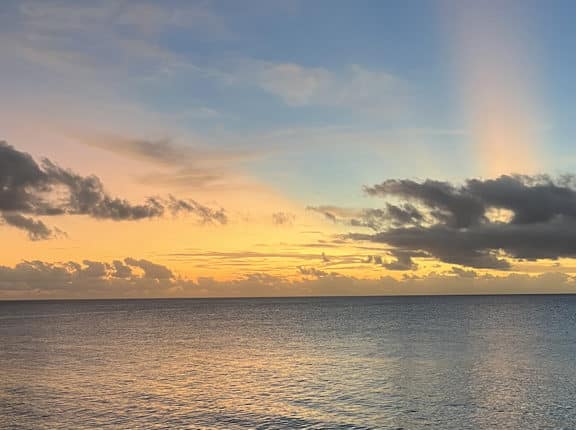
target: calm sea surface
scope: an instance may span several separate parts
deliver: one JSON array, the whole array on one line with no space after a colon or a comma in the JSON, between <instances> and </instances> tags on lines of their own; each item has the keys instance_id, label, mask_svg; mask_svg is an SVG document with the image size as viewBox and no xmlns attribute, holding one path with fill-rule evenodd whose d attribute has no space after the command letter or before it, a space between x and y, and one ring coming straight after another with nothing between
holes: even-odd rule
<instances>
[{"instance_id":1,"label":"calm sea surface","mask_svg":"<svg viewBox=\"0 0 576 430\"><path fill-rule=\"evenodd\" d=\"M576 429L576 296L508 296L494 297L342 298L306 299L187 300L0 302L0 428L6 429L429 429Z\"/></svg>"}]
</instances>

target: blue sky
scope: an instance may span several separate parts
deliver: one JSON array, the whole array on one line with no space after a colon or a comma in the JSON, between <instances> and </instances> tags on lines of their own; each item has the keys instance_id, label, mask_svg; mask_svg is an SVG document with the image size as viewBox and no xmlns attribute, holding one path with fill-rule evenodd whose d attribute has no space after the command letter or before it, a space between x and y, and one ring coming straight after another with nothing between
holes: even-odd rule
<instances>
[{"instance_id":1,"label":"blue sky","mask_svg":"<svg viewBox=\"0 0 576 430\"><path fill-rule=\"evenodd\" d=\"M440 176L450 179L485 173L473 152L474 142L460 82L459 55L454 46L463 33L453 32L451 8L472 2L428 1L340 1L154 2L113 1L87 2L7 2L2 3L0 19L6 45L11 45L1 61L5 76L1 90L14 100L12 109L30 112L39 109L38 97L57 105L66 127L79 125L83 121L65 119L85 105L90 127L96 131L140 135L149 132L195 146L197 138L212 148L249 147L271 152L262 160L252 160L241 167L302 201L323 194L328 199L350 198L364 182L378 181L383 176ZM498 24L487 19L475 25L488 35L510 25L514 28L501 43L526 50L529 61L530 90L538 112L537 122L525 126L535 130L547 161L542 170L566 170L575 166L569 151L575 129L571 121L574 62L570 53L572 2L492 2L483 2L489 14L504 16ZM127 113L117 112L112 121L91 111L110 111L109 106L126 106ZM144 111L152 120L140 130L129 124L142 122L135 110ZM289 182L279 171L294 173ZM494 60L488 56L482 60L488 64ZM425 167L417 158L426 158Z\"/></svg>"},{"instance_id":2,"label":"blue sky","mask_svg":"<svg viewBox=\"0 0 576 430\"><path fill-rule=\"evenodd\" d=\"M163 265L177 260L177 270L188 276L213 276L230 279L236 270L287 276L355 276L373 279L385 273L398 281L407 270L437 281L470 275L462 267L488 271L517 270L523 276L557 270L566 258L566 273L575 272L572 249L522 249L526 235L551 234L550 244L572 231L572 210L561 205L545 217L526 212L541 204L520 205L527 196L547 188L551 199L576 192L570 180L549 178L576 170L573 86L576 66L572 52L574 3L569 1L470 0L334 1L273 0L213 1L92 0L8 0L0 2L0 95L0 138L5 157L45 157L82 175L95 175L105 186L102 202L141 201L151 196L178 196L196 202L186 210L205 220L208 213L219 227L192 224L184 217L162 216L177 211L170 197L159 197L161 207L148 208L154 221L125 224L101 220L101 211L86 215L73 205L59 224L42 225L43 210L32 213L38 220L0 208L0 222L12 239L14 250L0 255L10 265L22 259L62 262L77 255L96 261L142 257L159 258ZM482 202L463 239L454 208L424 197L431 183L467 204ZM437 232L445 231L447 243L466 246L458 251L437 247ZM474 186L497 187L507 198L495 201ZM510 236L487 243L475 241L501 229ZM57 176L53 191L57 199L70 186ZM499 176L517 173L528 175L547 173L552 177L526 176L516 182ZM415 228L420 234L412 244L394 235L395 229L411 237ZM107 237L119 238L123 246L111 251ZM518 230L513 213L531 221ZM480 178L472 187L465 179ZM114 277L109 266L103 278Z\"/></svg>"}]
</instances>

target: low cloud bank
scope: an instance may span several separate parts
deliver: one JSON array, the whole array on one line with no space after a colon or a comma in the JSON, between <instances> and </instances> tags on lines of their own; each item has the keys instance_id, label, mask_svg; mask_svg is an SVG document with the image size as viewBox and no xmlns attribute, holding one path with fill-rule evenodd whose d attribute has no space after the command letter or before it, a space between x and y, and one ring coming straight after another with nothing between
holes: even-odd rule
<instances>
[{"instance_id":1,"label":"low cloud bank","mask_svg":"<svg viewBox=\"0 0 576 430\"><path fill-rule=\"evenodd\" d=\"M24 261L12 267L0 266L0 299L67 298L177 297L270 297L303 296L390 295L540 293L576 293L576 278L558 271L534 276L512 273L502 276L480 274L473 270L465 270L457 267L444 271L421 276L406 275L399 280L388 276L377 279L361 279L311 267L297 267L294 271L295 278L288 278L262 273L244 274L233 280L223 281L210 278L184 279L165 266L148 260L129 258L108 262L92 261L52 263L40 261Z\"/></svg>"}]
</instances>

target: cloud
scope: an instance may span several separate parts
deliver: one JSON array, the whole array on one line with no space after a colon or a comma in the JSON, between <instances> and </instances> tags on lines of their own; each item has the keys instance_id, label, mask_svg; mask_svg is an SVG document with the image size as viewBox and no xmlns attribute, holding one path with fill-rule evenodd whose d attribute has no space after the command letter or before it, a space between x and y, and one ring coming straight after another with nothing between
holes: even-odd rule
<instances>
[{"instance_id":1,"label":"cloud","mask_svg":"<svg viewBox=\"0 0 576 430\"><path fill-rule=\"evenodd\" d=\"M388 180L380 184L370 187L365 187L366 194L374 196L395 196L420 202L431 210L431 215L441 222L446 223L458 228L468 226L473 223L481 221L485 211L485 207L479 199L469 194L468 190L458 189L449 183L431 180L427 180L421 183L409 180Z\"/></svg>"},{"instance_id":2,"label":"cloud","mask_svg":"<svg viewBox=\"0 0 576 430\"><path fill-rule=\"evenodd\" d=\"M478 277L478 273L476 271L472 270L466 270L456 266L452 268L452 272L461 277L470 278L474 278Z\"/></svg>"},{"instance_id":3,"label":"cloud","mask_svg":"<svg viewBox=\"0 0 576 430\"><path fill-rule=\"evenodd\" d=\"M205 163L224 164L231 161L245 160L255 157L254 153L246 150L228 149L219 150L195 145L187 145L179 144L170 139L157 139L131 138L107 134L102 134L94 136L79 136L83 143L134 159L138 159L159 165L168 166L194 167L196 165L200 167Z\"/></svg>"},{"instance_id":4,"label":"cloud","mask_svg":"<svg viewBox=\"0 0 576 430\"><path fill-rule=\"evenodd\" d=\"M295 219L295 215L291 213L285 212L276 212L272 214L272 220L275 225L291 225L293 224Z\"/></svg>"},{"instance_id":5,"label":"cloud","mask_svg":"<svg viewBox=\"0 0 576 430\"><path fill-rule=\"evenodd\" d=\"M362 209L351 208L347 208L329 205L322 205L318 206L308 206L306 210L318 213L322 215L328 220L334 222L342 221L340 219L353 219L361 216L362 212Z\"/></svg>"},{"instance_id":6,"label":"cloud","mask_svg":"<svg viewBox=\"0 0 576 430\"><path fill-rule=\"evenodd\" d=\"M150 261L142 259L138 260L131 258L126 258L125 263L129 266L137 267L141 268L144 272L144 277L148 279L170 279L174 276L171 270L164 266L150 262Z\"/></svg>"},{"instance_id":7,"label":"cloud","mask_svg":"<svg viewBox=\"0 0 576 430\"><path fill-rule=\"evenodd\" d=\"M57 263L38 261L25 261L12 266L0 266L0 299L60 298L109 298L132 297L260 297L366 295L457 294L538 293L576 293L576 283L574 277L560 272L552 272L534 276L512 273L503 276L481 275L475 272L454 268L449 271L421 276L405 276L401 281L388 276L377 279L360 279L333 272L329 273L318 269L298 267L299 278L293 279L262 273L243 274L232 280L218 280L210 278L186 279L177 276L168 267L145 260L128 257L122 261L116 260L111 263L99 261L85 260L81 263L72 261Z\"/></svg>"},{"instance_id":8,"label":"cloud","mask_svg":"<svg viewBox=\"0 0 576 430\"><path fill-rule=\"evenodd\" d=\"M114 270L110 275L116 278L130 278L132 275L132 269L129 265L125 265L122 261L118 260L114 260L112 263L112 266Z\"/></svg>"},{"instance_id":9,"label":"cloud","mask_svg":"<svg viewBox=\"0 0 576 430\"><path fill-rule=\"evenodd\" d=\"M126 258L124 263L118 260L111 263L97 261L85 260L81 263L71 261L60 263L52 263L40 261L25 261L17 264L13 267L0 266L0 296L5 297L71 297L119 297L130 296L134 297L143 295L162 296L168 294L175 285L176 279L170 270L164 266L147 261ZM132 269L142 269L140 274Z\"/></svg>"},{"instance_id":10,"label":"cloud","mask_svg":"<svg viewBox=\"0 0 576 430\"><path fill-rule=\"evenodd\" d=\"M400 271L416 270L419 266L412 259L416 257L426 257L428 254L421 252L406 251L398 250L391 250L386 253L393 258L390 260L384 260L382 256L378 255L369 255L364 263L375 264L381 266L389 270Z\"/></svg>"},{"instance_id":11,"label":"cloud","mask_svg":"<svg viewBox=\"0 0 576 430\"><path fill-rule=\"evenodd\" d=\"M307 206L307 210L322 214L326 219L335 223L341 223L357 227L366 227L375 230L380 230L387 226L402 226L410 224L417 225L424 220L424 215L413 205L409 203L404 203L397 206L386 202L386 207L382 209L375 209L371 208L367 209L347 208L327 205L317 206Z\"/></svg>"},{"instance_id":12,"label":"cloud","mask_svg":"<svg viewBox=\"0 0 576 430\"><path fill-rule=\"evenodd\" d=\"M172 85L174 81L204 80L208 72L192 63L185 54L171 49L166 42L166 35L183 32L197 40L231 37L223 19L212 12L211 5L174 2L107 0L86 3L70 0L0 1L0 50L2 54L3 78L2 92L5 97L13 97L13 103L2 113L6 118L19 114L24 118L37 117L36 122L53 121L68 129L82 127L91 129L126 130L136 127L158 130L168 128L173 130L196 114L198 121L215 115L216 111L207 106L198 109L198 102L190 99L175 112L161 111L142 99L142 89L169 83L167 91L182 87ZM182 118L182 112L188 112L187 119ZM6 125L10 127L10 119L6 119Z\"/></svg>"},{"instance_id":13,"label":"cloud","mask_svg":"<svg viewBox=\"0 0 576 430\"><path fill-rule=\"evenodd\" d=\"M316 268L311 267L309 268L301 266L299 266L298 269L299 273L306 276L310 276L314 277L319 278L325 277L331 275L327 272Z\"/></svg>"},{"instance_id":14,"label":"cloud","mask_svg":"<svg viewBox=\"0 0 576 430\"><path fill-rule=\"evenodd\" d=\"M26 1L20 4L19 12L28 27L37 28L48 31L66 32L72 30L80 30L88 28L98 28L112 24L126 26L136 32L146 32L169 25L181 25L185 23L180 18L178 11L170 8L164 8L152 3L140 3L113 1L108 1L97 4L80 4L73 2Z\"/></svg>"},{"instance_id":15,"label":"cloud","mask_svg":"<svg viewBox=\"0 0 576 430\"><path fill-rule=\"evenodd\" d=\"M53 237L54 231L49 228L41 221L25 217L16 213L14 214L1 214L1 219L7 224L13 227L26 231L30 240L36 241L49 239Z\"/></svg>"},{"instance_id":16,"label":"cloud","mask_svg":"<svg viewBox=\"0 0 576 430\"><path fill-rule=\"evenodd\" d=\"M194 284L193 289L188 290L190 294L211 297L228 297L241 296L245 297L312 296L406 295L455 294L503 294L526 293L576 293L576 283L574 278L564 273L554 272L533 276L512 273L501 277L484 275L480 277L460 276L454 272L434 273L421 277L407 277L400 281L388 276L377 279L360 279L335 273L324 274L322 270L319 276L308 276L300 280L289 280L274 276L258 273L245 276L229 281L217 281L210 278L200 278Z\"/></svg>"},{"instance_id":17,"label":"cloud","mask_svg":"<svg viewBox=\"0 0 576 430\"><path fill-rule=\"evenodd\" d=\"M155 83L177 79L189 81L192 77L213 79L225 84L233 83L262 90L293 106L326 106L380 113L397 112L406 100L404 82L386 71L353 64L335 70L293 63L273 62L249 58L237 59L228 64L224 61L212 61L215 65L195 64L185 55L168 47L164 35L183 32L197 40L238 39L227 26L226 19L212 9L219 9L210 3L187 2L172 4L151 1L139 2L115 0L86 4L69 0L57 1L22 1L15 7L5 8L1 44L3 51L12 58L64 74L74 79L81 77L101 83L110 88L121 90L118 81L124 86L133 82ZM202 107L191 113L203 119L217 114L212 108Z\"/></svg>"},{"instance_id":18,"label":"cloud","mask_svg":"<svg viewBox=\"0 0 576 430\"><path fill-rule=\"evenodd\" d=\"M216 268L230 274L230 269L237 270L243 269L251 271L260 270L270 270L276 273L285 273L299 267L321 266L325 268L329 267L333 269L340 268L346 269L355 268L363 269L362 264L365 259L365 252L353 252L343 253L335 252L328 255L319 247L306 247L299 244L292 244L276 243L278 244L257 245L261 251L237 250L223 251L197 250L192 249L176 252L161 254L162 258L176 261L189 267L200 267L211 272Z\"/></svg>"},{"instance_id":19,"label":"cloud","mask_svg":"<svg viewBox=\"0 0 576 430\"><path fill-rule=\"evenodd\" d=\"M319 67L307 67L293 63L274 63L254 60L245 62L246 71L245 75L265 91L278 97L287 104L293 106L321 106L350 108L366 112L395 113L400 109L406 96L403 82L396 77L384 71L373 71L359 65L352 65L344 69L335 71Z\"/></svg>"},{"instance_id":20,"label":"cloud","mask_svg":"<svg viewBox=\"0 0 576 430\"><path fill-rule=\"evenodd\" d=\"M260 151L245 149L222 148L216 149L200 144L180 144L172 139L164 138L160 139L136 138L110 134L98 133L78 135L78 140L83 144L105 150L132 160L141 161L165 170L143 175L139 178L140 182L199 188L239 182L238 172L234 170L238 163L256 159L262 157L266 151Z\"/></svg>"},{"instance_id":21,"label":"cloud","mask_svg":"<svg viewBox=\"0 0 576 430\"><path fill-rule=\"evenodd\" d=\"M576 256L576 178L567 174L555 179L547 175L527 176L515 175L509 176L505 175L494 179L470 179L459 185L429 179L422 182L407 180L390 180L364 189L369 195L405 199L418 212L418 217L395 217L395 224L371 234L351 233L349 238L386 244L400 251L412 252L421 251L444 262L479 268L508 269L512 266L509 259L522 260L553 259ZM381 215L382 225L389 219L391 211L387 210Z\"/></svg>"},{"instance_id":22,"label":"cloud","mask_svg":"<svg viewBox=\"0 0 576 430\"><path fill-rule=\"evenodd\" d=\"M280 252L276 251L270 252L242 251L228 251L190 250L190 251L171 253L166 256L172 257L185 258L205 257L224 260L233 259L243 260L244 259L258 259L258 260L271 258L286 259L317 259L326 260L325 254L313 253L289 252Z\"/></svg>"},{"instance_id":23,"label":"cloud","mask_svg":"<svg viewBox=\"0 0 576 430\"><path fill-rule=\"evenodd\" d=\"M108 272L109 267L106 263L95 261L85 260L83 261L84 269L81 265L78 269L78 275L82 277L89 278L101 278L106 276Z\"/></svg>"},{"instance_id":24,"label":"cloud","mask_svg":"<svg viewBox=\"0 0 576 430\"><path fill-rule=\"evenodd\" d=\"M400 271L411 270L415 270L419 267L412 260L413 257L422 256L421 253L414 252L396 251L392 251L391 254L395 257L395 261L387 262L383 263L382 265L389 270L396 270Z\"/></svg>"},{"instance_id":25,"label":"cloud","mask_svg":"<svg viewBox=\"0 0 576 430\"><path fill-rule=\"evenodd\" d=\"M39 165L29 154L17 150L5 142L0 142L0 213L7 224L27 231L31 239L38 240L52 237L53 233L43 222L27 218L23 214L39 216L66 215L84 215L99 219L106 219L118 221L161 217L168 213L186 213L193 214L205 222L227 223L227 218L223 209L211 209L192 200L181 200L170 196L166 198L150 197L140 204L133 204L124 199L110 196L105 190L101 180L95 176L82 176L70 170L62 168L47 159L43 159Z\"/></svg>"},{"instance_id":26,"label":"cloud","mask_svg":"<svg viewBox=\"0 0 576 430\"><path fill-rule=\"evenodd\" d=\"M17 39L18 34L24 34L29 36L15 44L20 48L20 53L29 59L52 65L59 63L68 67L78 67L85 70L95 66L98 59L89 55L90 51L105 47L111 58L123 54L132 59L161 61L160 65L164 66L166 61L175 61L177 57L162 49L154 41L161 31L185 29L198 37L202 35L211 36L228 34L223 21L206 7L198 4L185 6L161 5L154 2L129 2L116 0L85 4L67 0L61 1L47 1L23 1L15 8L8 8L4 13L11 18L12 24L8 29L16 34L7 34ZM76 43L65 39L72 36L85 43ZM42 49L48 51L42 56Z\"/></svg>"}]
</instances>

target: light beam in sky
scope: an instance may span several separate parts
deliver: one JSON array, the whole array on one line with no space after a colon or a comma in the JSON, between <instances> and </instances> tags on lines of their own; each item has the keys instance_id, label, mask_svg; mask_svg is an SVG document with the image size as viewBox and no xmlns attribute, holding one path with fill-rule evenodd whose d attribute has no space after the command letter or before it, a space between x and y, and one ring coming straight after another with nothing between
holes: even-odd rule
<instances>
[{"instance_id":1,"label":"light beam in sky","mask_svg":"<svg viewBox=\"0 0 576 430\"><path fill-rule=\"evenodd\" d=\"M448 1L444 3L445 16L456 65L463 105L467 115L472 136L477 149L481 172L490 177L506 173L532 173L543 169L537 133L543 121L537 105L535 70L528 47L529 39L523 32L523 17L516 2L490 0L481 2L465 1Z\"/></svg>"}]
</instances>

